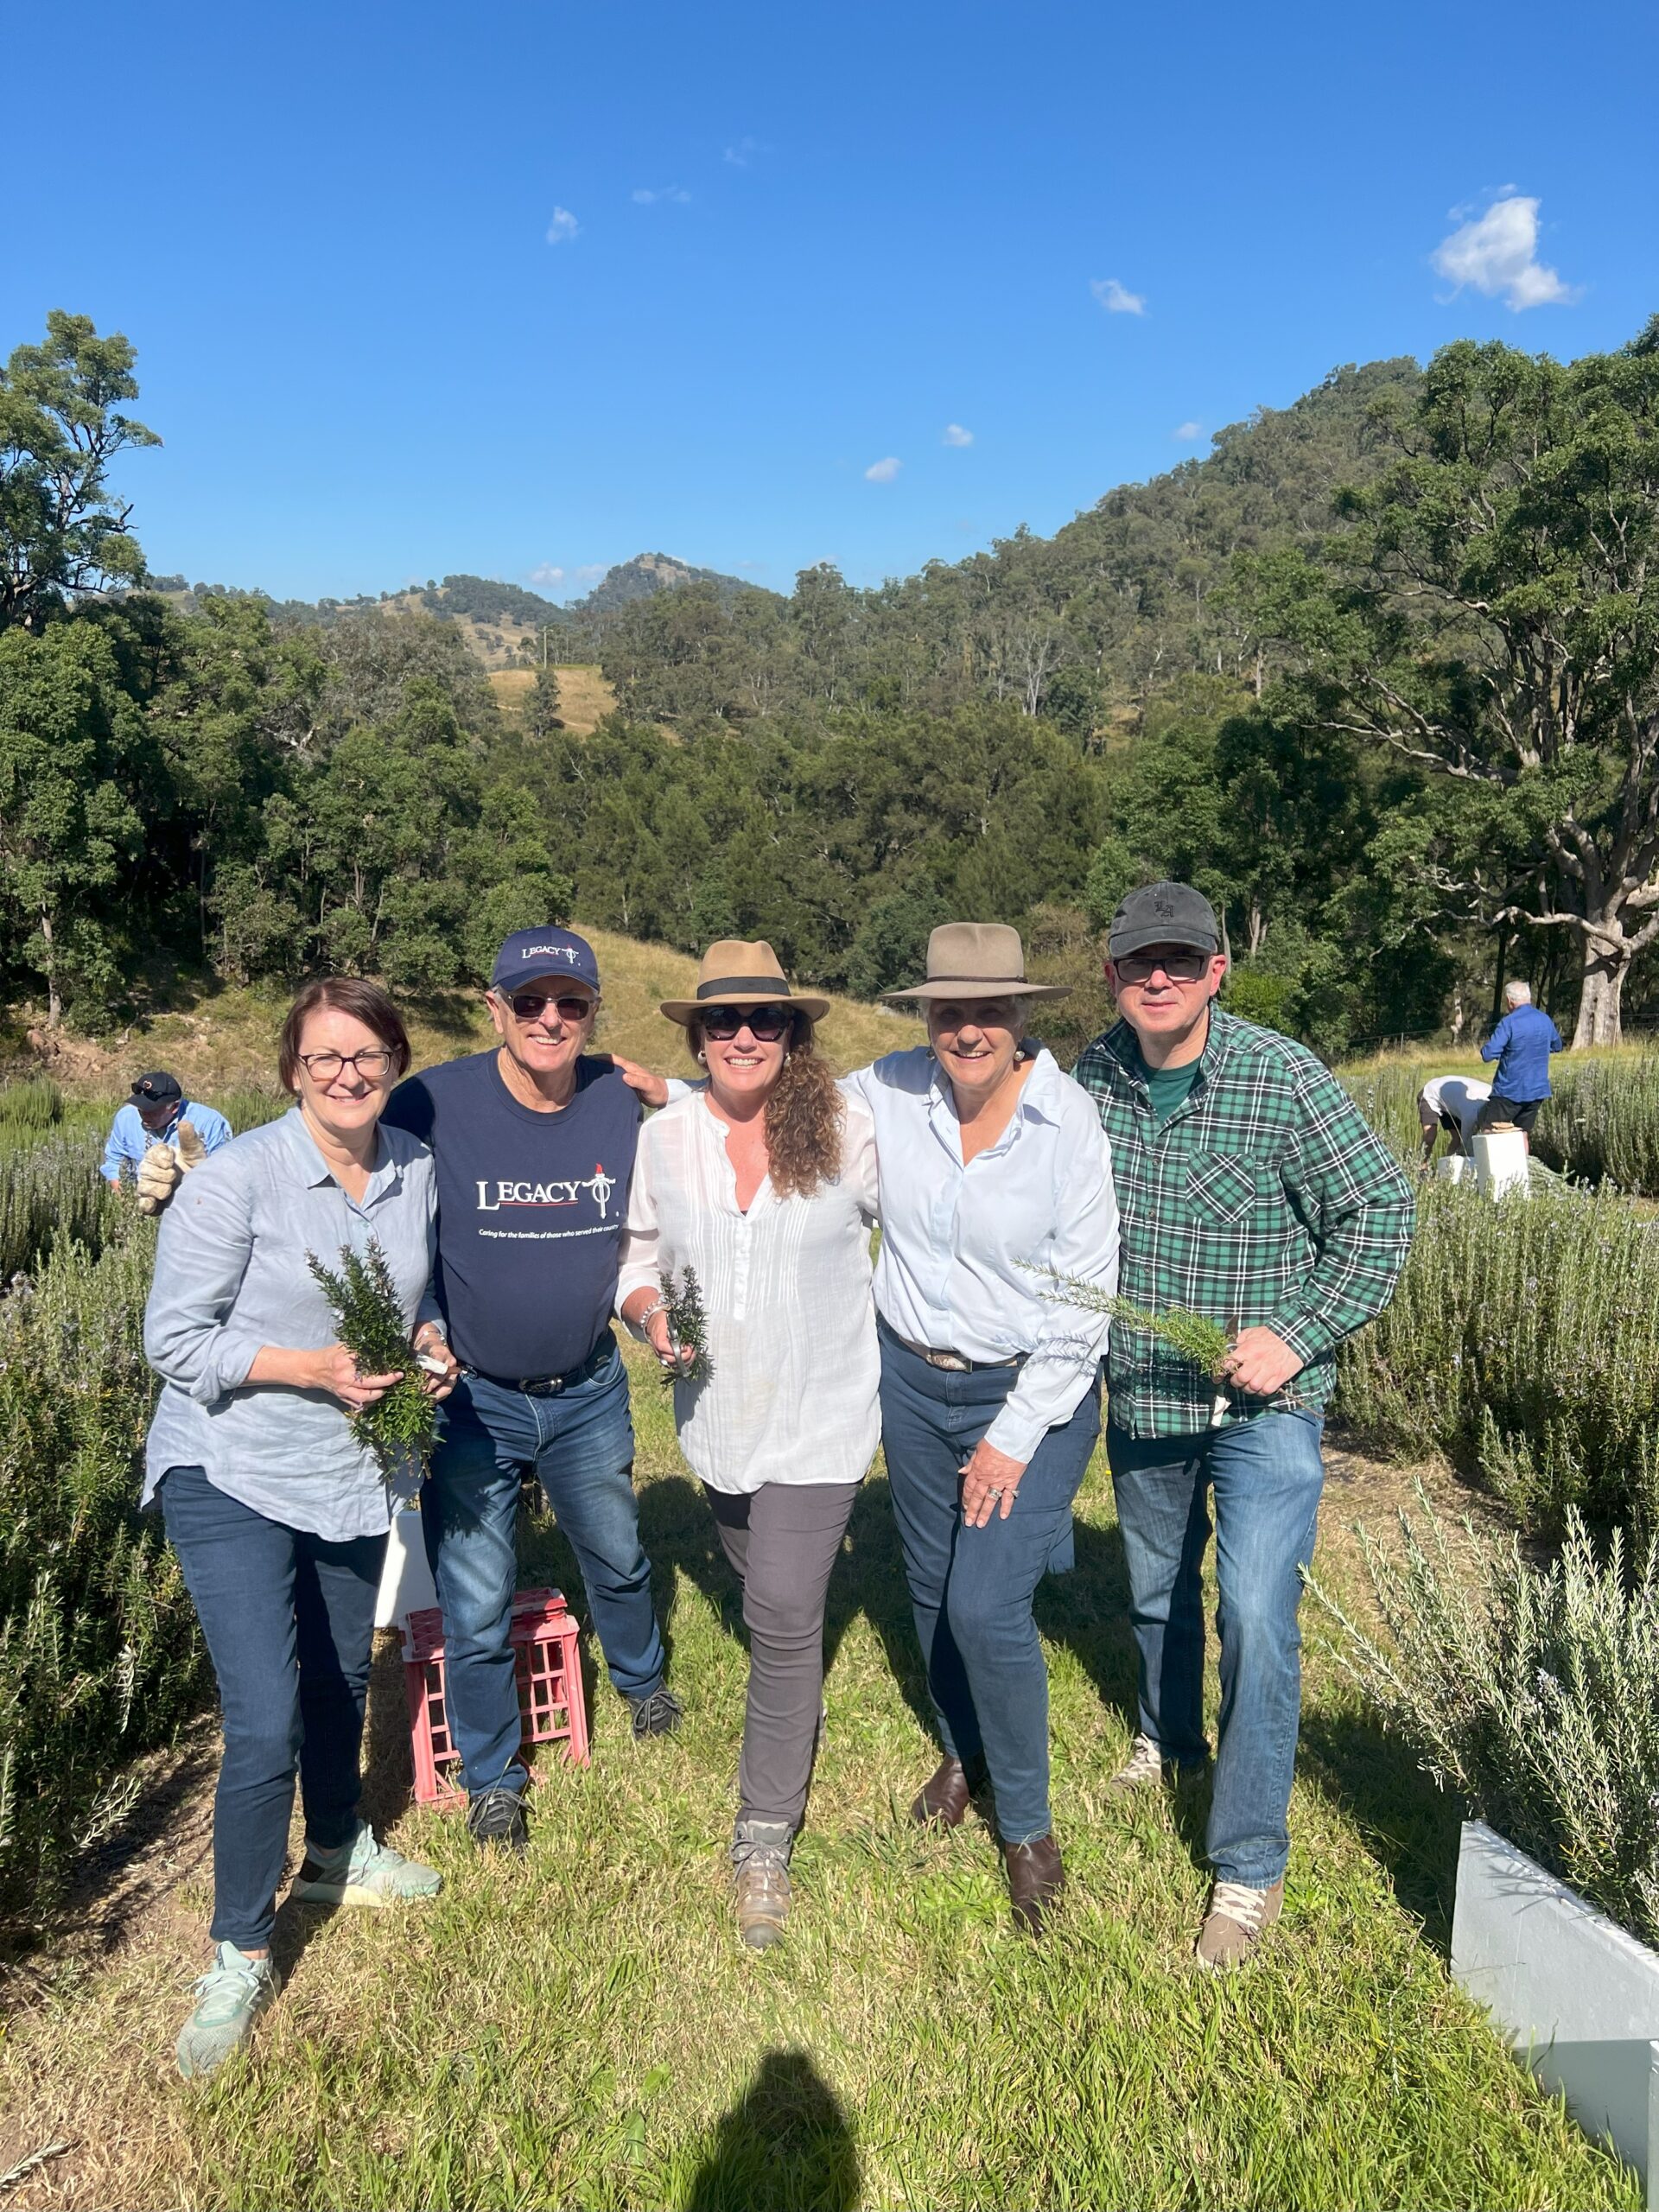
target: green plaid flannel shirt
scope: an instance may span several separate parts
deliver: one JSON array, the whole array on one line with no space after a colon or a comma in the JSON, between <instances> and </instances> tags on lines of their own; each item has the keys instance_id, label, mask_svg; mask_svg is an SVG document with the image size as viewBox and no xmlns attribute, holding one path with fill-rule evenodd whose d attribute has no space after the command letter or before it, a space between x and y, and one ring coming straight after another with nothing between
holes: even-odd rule
<instances>
[{"instance_id":1,"label":"green plaid flannel shirt","mask_svg":"<svg viewBox=\"0 0 1659 2212\"><path fill-rule=\"evenodd\" d=\"M1282 1338L1304 1362L1281 1402L1321 1408L1334 1382L1336 1345L1386 1306L1409 1249L1415 1205L1405 1175L1344 1089L1311 1052L1292 1040L1212 1007L1209 1035L1192 1092L1154 1135L1151 1103L1132 1029L1122 1020L1084 1050L1073 1073L1096 1099L1110 1145L1122 1235L1120 1293L1153 1313L1186 1306L1236 1328L1264 1325ZM1216 1390L1190 1362L1152 1333L1113 1322L1106 1366L1111 1421L1136 1437L1179 1435L1211 1426ZM1263 1409L1262 1400L1234 1396L1222 1420L1243 1420Z\"/></svg>"}]
</instances>

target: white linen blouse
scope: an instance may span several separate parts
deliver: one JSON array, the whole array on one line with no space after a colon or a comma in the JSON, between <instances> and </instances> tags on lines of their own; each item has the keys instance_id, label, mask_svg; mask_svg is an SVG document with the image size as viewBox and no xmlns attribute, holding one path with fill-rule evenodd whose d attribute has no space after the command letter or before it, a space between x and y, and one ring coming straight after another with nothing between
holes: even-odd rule
<instances>
[{"instance_id":1,"label":"white linen blouse","mask_svg":"<svg viewBox=\"0 0 1659 2212\"><path fill-rule=\"evenodd\" d=\"M707 1316L709 1372L705 1381L673 1383L680 1446L695 1474L713 1491L748 1495L767 1484L848 1484L863 1479L879 1442L879 1353L875 1332L869 1232L876 1216L877 1176L874 1120L860 1099L844 1095L842 1172L808 1197L779 1197L764 1177L746 1213L739 1210L724 1122L702 1087L678 1095L641 1129L621 1256L616 1309L638 1288L658 1289L661 1271L695 1270Z\"/></svg>"}]
</instances>

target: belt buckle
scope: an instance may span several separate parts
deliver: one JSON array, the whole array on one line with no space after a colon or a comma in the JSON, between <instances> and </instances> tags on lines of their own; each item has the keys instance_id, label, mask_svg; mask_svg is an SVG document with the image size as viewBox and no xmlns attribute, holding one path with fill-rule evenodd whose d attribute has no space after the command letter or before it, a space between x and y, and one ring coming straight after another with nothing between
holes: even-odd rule
<instances>
[{"instance_id":1,"label":"belt buckle","mask_svg":"<svg viewBox=\"0 0 1659 2212\"><path fill-rule=\"evenodd\" d=\"M971 1363L956 1353L930 1349L925 1356L931 1365L943 1371L963 1373L970 1371Z\"/></svg>"},{"instance_id":2,"label":"belt buckle","mask_svg":"<svg viewBox=\"0 0 1659 2212\"><path fill-rule=\"evenodd\" d=\"M551 1397L561 1394L565 1386L565 1378L562 1376L521 1378L518 1387L523 1395L541 1397Z\"/></svg>"}]
</instances>

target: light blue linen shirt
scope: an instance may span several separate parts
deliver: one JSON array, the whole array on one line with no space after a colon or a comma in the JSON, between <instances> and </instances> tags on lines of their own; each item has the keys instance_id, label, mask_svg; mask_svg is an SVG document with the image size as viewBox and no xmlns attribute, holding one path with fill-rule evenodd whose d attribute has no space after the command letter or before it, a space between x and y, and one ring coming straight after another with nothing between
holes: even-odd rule
<instances>
[{"instance_id":1,"label":"light blue linen shirt","mask_svg":"<svg viewBox=\"0 0 1659 2212\"><path fill-rule=\"evenodd\" d=\"M372 1453L354 1437L341 1402L324 1391L246 1382L250 1368L263 1346L321 1350L338 1340L337 1323L306 1262L309 1253L336 1268L342 1245L363 1252L372 1236L384 1249L410 1326L439 1315L429 1289L436 1241L437 1191L431 1152L409 1133L381 1126L376 1166L359 1202L334 1180L298 1109L235 1140L188 1174L162 1217L144 1328L144 1351L163 1383L148 1439L145 1503L169 1467L200 1465L215 1487L276 1522L334 1541L385 1533L391 1523L386 1489Z\"/></svg>"},{"instance_id":2,"label":"light blue linen shirt","mask_svg":"<svg viewBox=\"0 0 1659 2212\"><path fill-rule=\"evenodd\" d=\"M124 1168L135 1173L147 1149L158 1141L176 1147L179 1122L188 1118L210 1155L232 1140L232 1130L226 1117L212 1107L187 1099L181 1101L179 1111L165 1131L155 1135L146 1129L136 1104L124 1103L115 1115L103 1156L101 1173L109 1182L119 1183Z\"/></svg>"}]
</instances>

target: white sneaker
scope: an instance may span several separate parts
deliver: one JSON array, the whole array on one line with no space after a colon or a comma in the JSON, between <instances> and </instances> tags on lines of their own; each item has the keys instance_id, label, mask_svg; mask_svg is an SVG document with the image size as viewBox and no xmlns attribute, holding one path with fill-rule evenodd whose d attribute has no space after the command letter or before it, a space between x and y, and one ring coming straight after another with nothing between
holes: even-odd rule
<instances>
[{"instance_id":1,"label":"white sneaker","mask_svg":"<svg viewBox=\"0 0 1659 2212\"><path fill-rule=\"evenodd\" d=\"M1113 1794L1126 1795L1164 1783L1165 1764L1160 1745L1146 1733L1137 1732L1133 1739L1128 1758L1111 1777L1107 1786Z\"/></svg>"}]
</instances>

